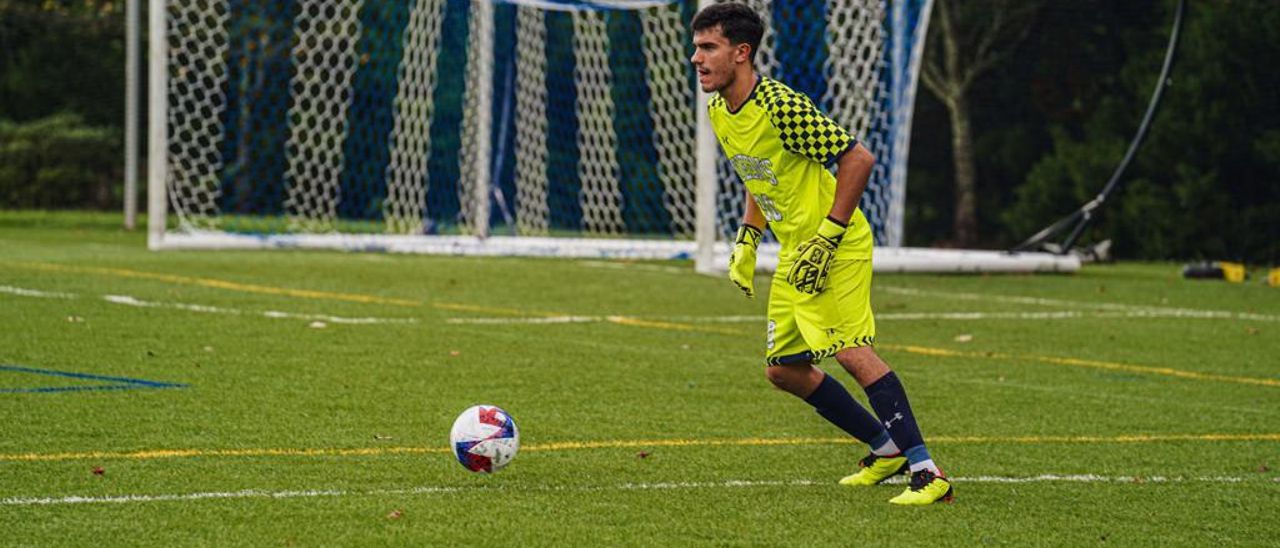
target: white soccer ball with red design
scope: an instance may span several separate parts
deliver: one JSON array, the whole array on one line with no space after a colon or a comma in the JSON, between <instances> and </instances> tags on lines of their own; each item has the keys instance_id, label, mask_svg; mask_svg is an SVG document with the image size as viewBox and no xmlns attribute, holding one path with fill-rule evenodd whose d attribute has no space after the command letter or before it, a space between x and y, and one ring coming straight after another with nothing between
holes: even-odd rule
<instances>
[{"instance_id":1,"label":"white soccer ball with red design","mask_svg":"<svg viewBox=\"0 0 1280 548\"><path fill-rule=\"evenodd\" d=\"M458 462L466 469L473 472L491 473L502 469L515 457L519 447L519 431L510 415L500 408L492 405L477 405L467 409L458 416L453 425L450 436L451 445Z\"/></svg>"}]
</instances>

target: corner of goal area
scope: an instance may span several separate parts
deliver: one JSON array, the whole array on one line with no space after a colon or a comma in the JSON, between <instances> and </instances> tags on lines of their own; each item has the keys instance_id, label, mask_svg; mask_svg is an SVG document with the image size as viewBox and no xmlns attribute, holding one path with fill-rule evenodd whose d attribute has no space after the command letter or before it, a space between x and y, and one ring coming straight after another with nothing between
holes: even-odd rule
<instances>
[{"instance_id":1,"label":"corner of goal area","mask_svg":"<svg viewBox=\"0 0 1280 548\"><path fill-rule=\"evenodd\" d=\"M0 394L43 393L51 393L130 390L137 389L154 389L187 388L189 384L157 381L126 377L100 375L59 370L37 368L6 364L0 364L0 379L7 374L21 375L24 382L10 385L0 384ZM60 380L62 384L55 383L53 379Z\"/></svg>"}]
</instances>

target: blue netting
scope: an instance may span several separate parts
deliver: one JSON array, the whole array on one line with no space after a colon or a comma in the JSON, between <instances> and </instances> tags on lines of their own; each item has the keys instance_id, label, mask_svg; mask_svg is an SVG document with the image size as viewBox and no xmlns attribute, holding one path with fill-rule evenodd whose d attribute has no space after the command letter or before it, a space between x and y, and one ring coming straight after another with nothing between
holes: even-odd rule
<instances>
[{"instance_id":1,"label":"blue netting","mask_svg":"<svg viewBox=\"0 0 1280 548\"><path fill-rule=\"evenodd\" d=\"M509 226L513 233L516 210L516 133L515 129L516 83L517 72L516 55L517 9L512 5L500 5L495 8L494 21L494 36L499 37L511 37L510 40L495 40L493 50L494 58L492 120L492 159L490 169L493 191L493 206L490 211L490 226Z\"/></svg>"},{"instance_id":2,"label":"blue netting","mask_svg":"<svg viewBox=\"0 0 1280 548\"><path fill-rule=\"evenodd\" d=\"M582 185L578 175L579 154L577 148L579 124L577 117L577 87L572 77L576 63L573 44L574 29L571 13L551 12L546 15L546 48L548 135L547 146L548 150L547 177L553 182L547 198L551 217L549 221L551 229L581 230L582 208L580 197Z\"/></svg>"},{"instance_id":3,"label":"blue netting","mask_svg":"<svg viewBox=\"0 0 1280 548\"><path fill-rule=\"evenodd\" d=\"M290 78L292 68L293 22L299 12L296 2L288 0L263 4L246 0L230 0L225 92L226 105L221 113L224 132L220 147L222 171L216 175L220 184L219 207L224 214L238 215L279 216L283 211L286 152L289 126L287 120ZM178 115L205 116L209 113L174 113Z\"/></svg>"},{"instance_id":4,"label":"blue netting","mask_svg":"<svg viewBox=\"0 0 1280 548\"><path fill-rule=\"evenodd\" d=\"M398 69L403 53L403 36L409 17L408 6L401 2L367 2L360 11L361 35L357 45L358 66L353 78L353 95L350 109L358 114L353 117L343 145L345 163L339 187L341 199L337 205L339 218L357 220L380 220L382 216L382 203L387 193L385 175L390 159L390 138L394 125L394 103L398 80Z\"/></svg>"},{"instance_id":5,"label":"blue netting","mask_svg":"<svg viewBox=\"0 0 1280 548\"><path fill-rule=\"evenodd\" d=\"M611 12L606 15L608 32L611 46L609 61L614 84L611 90L616 112L615 129L620 138L616 153L620 167L619 184L623 197L622 212L628 234L666 234L672 231L671 217L664 205L665 189L658 175L659 158L655 147L653 122L650 113L651 91L647 82L642 38L643 30L639 16L636 12Z\"/></svg>"},{"instance_id":6,"label":"blue netting","mask_svg":"<svg viewBox=\"0 0 1280 548\"><path fill-rule=\"evenodd\" d=\"M430 126L431 144L427 193L426 233L453 232L459 223L460 206L459 187L460 169L458 157L462 148L462 128L466 81L466 53L469 42L469 2L449 1L446 6L436 71L436 86L433 99L434 108Z\"/></svg>"},{"instance_id":7,"label":"blue netting","mask_svg":"<svg viewBox=\"0 0 1280 548\"><path fill-rule=\"evenodd\" d=\"M825 3L820 2L793 0L775 0L772 6L772 29L776 37L774 53L777 68L771 76L813 99L816 104L829 111L830 105L823 104L822 99L827 91L827 80L823 69L829 57L826 40Z\"/></svg>"}]
</instances>

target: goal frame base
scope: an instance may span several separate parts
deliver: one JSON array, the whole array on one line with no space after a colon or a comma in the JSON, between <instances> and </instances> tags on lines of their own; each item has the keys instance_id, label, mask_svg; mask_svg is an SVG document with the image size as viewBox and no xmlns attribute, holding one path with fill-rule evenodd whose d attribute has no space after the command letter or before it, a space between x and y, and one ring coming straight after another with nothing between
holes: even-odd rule
<instances>
[{"instance_id":1,"label":"goal frame base","mask_svg":"<svg viewBox=\"0 0 1280 548\"><path fill-rule=\"evenodd\" d=\"M261 250L288 249L431 254L461 256L512 256L580 259L666 260L693 260L698 246L693 240L651 240L598 238L437 236L358 234L236 234L208 231L188 233L168 233L150 244L152 250ZM1039 252L1017 252L945 249L876 247L873 253L873 271L884 273L1069 273L1079 271L1081 264L1079 257ZM716 243L711 268L698 268L704 274L720 274L726 272L730 247L727 243ZM763 244L758 251L758 270L773 271L777 267L779 246L775 244Z\"/></svg>"}]
</instances>

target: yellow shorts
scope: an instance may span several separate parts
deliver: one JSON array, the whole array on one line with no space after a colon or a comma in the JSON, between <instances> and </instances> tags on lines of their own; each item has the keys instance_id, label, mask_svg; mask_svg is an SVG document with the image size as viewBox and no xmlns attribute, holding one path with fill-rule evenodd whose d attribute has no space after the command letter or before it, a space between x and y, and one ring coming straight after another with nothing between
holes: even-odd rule
<instances>
[{"instance_id":1,"label":"yellow shorts","mask_svg":"<svg viewBox=\"0 0 1280 548\"><path fill-rule=\"evenodd\" d=\"M779 265L778 274L773 275L767 316L766 361L769 366L815 363L846 348L874 345L875 324L870 304L870 290L872 278L872 264L870 260L838 260L833 263L827 286L821 293L814 295L799 292L786 281L787 265Z\"/></svg>"}]
</instances>

